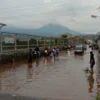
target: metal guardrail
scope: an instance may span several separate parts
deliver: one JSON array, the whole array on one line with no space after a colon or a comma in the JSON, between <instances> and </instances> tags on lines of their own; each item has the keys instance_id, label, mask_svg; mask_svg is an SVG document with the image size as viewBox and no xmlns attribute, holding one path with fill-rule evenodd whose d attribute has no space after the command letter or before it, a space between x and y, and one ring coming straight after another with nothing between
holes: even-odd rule
<instances>
[{"instance_id":1,"label":"metal guardrail","mask_svg":"<svg viewBox=\"0 0 100 100\"><path fill-rule=\"evenodd\" d=\"M8 54L6 55L13 54L16 52L24 51L24 52L29 50L26 49L21 49L17 50L16 51L14 50L7 50L0 52L0 56L2 54Z\"/></svg>"},{"instance_id":2,"label":"metal guardrail","mask_svg":"<svg viewBox=\"0 0 100 100\"><path fill-rule=\"evenodd\" d=\"M65 45L64 40L57 38L51 37L39 36L26 34L14 33L6 32L2 32L1 34L1 38L0 43L1 41L0 51L0 55L3 54L8 54L17 52L22 51L26 51L30 49L28 48L33 48L37 46L41 47L39 48L44 48L48 46L63 45ZM14 39L14 43L5 43L5 39L7 38L12 38Z\"/></svg>"}]
</instances>

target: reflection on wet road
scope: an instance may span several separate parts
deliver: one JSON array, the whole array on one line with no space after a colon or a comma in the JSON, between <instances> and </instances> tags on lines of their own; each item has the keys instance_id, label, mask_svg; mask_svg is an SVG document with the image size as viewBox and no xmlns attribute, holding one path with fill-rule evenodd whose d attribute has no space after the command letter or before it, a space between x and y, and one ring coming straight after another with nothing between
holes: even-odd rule
<instances>
[{"instance_id":1,"label":"reflection on wet road","mask_svg":"<svg viewBox=\"0 0 100 100\"><path fill-rule=\"evenodd\" d=\"M100 71L99 64L100 66L98 59L96 60L97 62L95 66L94 73L88 72L90 71L85 72L84 69L85 68L89 68L89 50L90 52L89 48L85 53L84 55L74 55L73 51L63 52L55 59L49 57L47 58L43 58L37 59L31 64L24 63L28 61L22 61L24 62L10 64L8 65L0 66L0 92L2 93L6 93L20 95L24 96L48 98L63 100L63 99L68 100L90 100L98 97L99 99L100 91ZM95 58L97 58L97 52L95 51L94 50Z\"/></svg>"}]
</instances>

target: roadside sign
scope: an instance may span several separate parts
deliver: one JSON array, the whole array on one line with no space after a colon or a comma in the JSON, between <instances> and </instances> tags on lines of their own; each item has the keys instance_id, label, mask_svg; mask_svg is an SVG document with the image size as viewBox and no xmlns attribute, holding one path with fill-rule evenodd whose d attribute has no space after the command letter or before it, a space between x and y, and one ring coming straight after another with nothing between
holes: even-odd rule
<instances>
[{"instance_id":1,"label":"roadside sign","mask_svg":"<svg viewBox=\"0 0 100 100\"><path fill-rule=\"evenodd\" d=\"M12 37L5 37L5 43L10 44L14 44L15 43L15 39Z\"/></svg>"}]
</instances>

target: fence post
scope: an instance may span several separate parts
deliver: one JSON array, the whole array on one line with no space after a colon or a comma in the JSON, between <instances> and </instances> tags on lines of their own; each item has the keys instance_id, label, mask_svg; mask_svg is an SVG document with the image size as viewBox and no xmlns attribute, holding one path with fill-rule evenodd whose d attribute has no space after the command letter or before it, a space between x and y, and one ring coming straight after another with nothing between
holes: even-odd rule
<instances>
[{"instance_id":1,"label":"fence post","mask_svg":"<svg viewBox=\"0 0 100 100\"><path fill-rule=\"evenodd\" d=\"M44 38L44 49L45 47L45 42L46 42Z\"/></svg>"},{"instance_id":2,"label":"fence post","mask_svg":"<svg viewBox=\"0 0 100 100\"><path fill-rule=\"evenodd\" d=\"M28 42L27 40L28 44L28 51L29 49L29 44L30 46L29 39L29 34L28 36Z\"/></svg>"},{"instance_id":3,"label":"fence post","mask_svg":"<svg viewBox=\"0 0 100 100\"><path fill-rule=\"evenodd\" d=\"M16 45L17 46L16 42L17 38L17 34L15 34L15 52L17 49Z\"/></svg>"},{"instance_id":4,"label":"fence post","mask_svg":"<svg viewBox=\"0 0 100 100\"><path fill-rule=\"evenodd\" d=\"M0 61L1 61L2 49L2 37L1 28L0 30Z\"/></svg>"},{"instance_id":5,"label":"fence post","mask_svg":"<svg viewBox=\"0 0 100 100\"><path fill-rule=\"evenodd\" d=\"M64 43L64 39L63 42L63 47L65 44Z\"/></svg>"},{"instance_id":6,"label":"fence post","mask_svg":"<svg viewBox=\"0 0 100 100\"><path fill-rule=\"evenodd\" d=\"M1 41L1 53L2 51L2 32L0 38L1 36L0 40L1 39L0 43Z\"/></svg>"},{"instance_id":7,"label":"fence post","mask_svg":"<svg viewBox=\"0 0 100 100\"><path fill-rule=\"evenodd\" d=\"M54 47L55 45L55 38L54 40Z\"/></svg>"},{"instance_id":8,"label":"fence post","mask_svg":"<svg viewBox=\"0 0 100 100\"><path fill-rule=\"evenodd\" d=\"M38 42L38 38L36 41L37 43L37 48L39 46Z\"/></svg>"},{"instance_id":9,"label":"fence post","mask_svg":"<svg viewBox=\"0 0 100 100\"><path fill-rule=\"evenodd\" d=\"M51 46L51 40L49 40L49 46Z\"/></svg>"}]
</instances>

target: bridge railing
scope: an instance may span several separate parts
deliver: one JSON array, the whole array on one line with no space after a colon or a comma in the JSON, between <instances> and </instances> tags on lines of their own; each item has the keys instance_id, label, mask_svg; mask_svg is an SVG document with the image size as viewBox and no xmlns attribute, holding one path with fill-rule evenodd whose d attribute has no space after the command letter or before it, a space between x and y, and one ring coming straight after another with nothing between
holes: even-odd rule
<instances>
[{"instance_id":1,"label":"bridge railing","mask_svg":"<svg viewBox=\"0 0 100 100\"><path fill-rule=\"evenodd\" d=\"M58 45L61 46L65 45L64 40L63 40L59 38L51 37L39 36L26 34L14 33L7 32L3 32L2 31L1 36L0 45L1 43L0 48L0 54L5 53L16 52L22 50L29 50L29 48L33 48L37 46L39 46L41 48L45 48L45 47Z\"/></svg>"}]
</instances>

